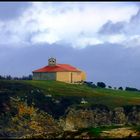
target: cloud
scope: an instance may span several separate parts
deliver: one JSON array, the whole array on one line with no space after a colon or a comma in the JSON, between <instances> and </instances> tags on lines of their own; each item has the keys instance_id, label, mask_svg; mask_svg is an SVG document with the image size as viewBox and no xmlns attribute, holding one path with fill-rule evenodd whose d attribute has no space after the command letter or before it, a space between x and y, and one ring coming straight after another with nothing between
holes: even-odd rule
<instances>
[{"instance_id":1,"label":"cloud","mask_svg":"<svg viewBox=\"0 0 140 140\"><path fill-rule=\"evenodd\" d=\"M31 4L30 2L0 2L0 20L9 20L15 18L16 18L21 15L22 11L23 13L25 9L32 5Z\"/></svg>"},{"instance_id":2,"label":"cloud","mask_svg":"<svg viewBox=\"0 0 140 140\"><path fill-rule=\"evenodd\" d=\"M88 46L93 45L102 44L103 42L97 38L95 37L79 37L81 38L77 38L75 42L72 43L72 46L75 48L79 48L77 47L81 48L84 48Z\"/></svg>"},{"instance_id":3,"label":"cloud","mask_svg":"<svg viewBox=\"0 0 140 140\"><path fill-rule=\"evenodd\" d=\"M140 25L139 27L140 21L140 9L139 9L136 14L135 14L131 17L129 21L125 22L121 21L123 22L116 22L114 23L111 21L106 22L100 29L98 33L102 35L104 35L105 33L105 35L120 34L131 35L135 35L140 34Z\"/></svg>"},{"instance_id":4,"label":"cloud","mask_svg":"<svg viewBox=\"0 0 140 140\"><path fill-rule=\"evenodd\" d=\"M122 29L124 28L125 23L124 22L120 22L114 23L112 21L108 21L108 22L104 24L101 28L98 33L101 34L105 34L106 35L111 34L115 34L122 33Z\"/></svg>"},{"instance_id":5,"label":"cloud","mask_svg":"<svg viewBox=\"0 0 140 140\"><path fill-rule=\"evenodd\" d=\"M132 48L139 47L140 47L140 35L132 35L128 37L127 36L127 40L126 38L122 43L124 46L125 44L125 47L129 48L130 47L134 47Z\"/></svg>"},{"instance_id":6,"label":"cloud","mask_svg":"<svg viewBox=\"0 0 140 140\"><path fill-rule=\"evenodd\" d=\"M67 2L58 2L60 3L50 2L45 3L43 2L32 2L32 5L28 7L22 12L16 12L20 14L15 20L11 15L10 21L4 21L4 20L0 22L0 31L1 31L0 35L2 43L6 42L10 44L12 43L21 44L27 44L44 43L48 43L52 44L56 42L60 43L65 42L72 45L72 47L77 48L83 48L89 45L99 44L103 42L102 37L97 33L103 25L110 20L112 22L107 25L112 27L110 28L114 28L113 32L117 32L117 27L120 31L122 27L121 27L120 23L127 22L130 20L131 16L137 14L138 7L134 3L108 2L110 3L98 2L77 2L75 3L71 2L65 3ZM80 35L82 31L85 34L81 37ZM105 29L109 32L113 31L109 30ZM115 23L118 23L113 27ZM17 5L12 4L16 7ZM8 40L6 39L8 35Z\"/></svg>"},{"instance_id":7,"label":"cloud","mask_svg":"<svg viewBox=\"0 0 140 140\"><path fill-rule=\"evenodd\" d=\"M86 71L87 75L88 81L92 81L95 83L99 81L104 81L107 85L116 86L130 86L140 88L139 83L140 76L139 74L140 68L139 64L140 54L140 29L139 25L140 21L139 5L134 2L100 2L102 3L94 2L57 2L59 3L49 2L45 3L41 2L32 2L31 6L27 6L23 11L17 10L18 8L15 3L15 17L14 15L7 17L6 13L2 15L4 18L0 17L0 74L5 75L20 76L30 74L32 70L39 68L45 65L47 65L49 57L56 57L59 63L67 63Z\"/></svg>"},{"instance_id":8,"label":"cloud","mask_svg":"<svg viewBox=\"0 0 140 140\"><path fill-rule=\"evenodd\" d=\"M128 24L126 24L124 28L124 32L129 35L136 35L140 34L140 27L138 26L140 23L140 8L137 13L131 17L130 22L129 20Z\"/></svg>"},{"instance_id":9,"label":"cloud","mask_svg":"<svg viewBox=\"0 0 140 140\"><path fill-rule=\"evenodd\" d=\"M104 41L104 42L117 43L124 45L126 47L133 47L140 46L139 43L140 45L140 27L138 26L140 23L140 9L139 9L136 14L132 16L128 22L118 22L114 23L110 21L106 22L100 29L98 33L100 37L100 39Z\"/></svg>"}]
</instances>

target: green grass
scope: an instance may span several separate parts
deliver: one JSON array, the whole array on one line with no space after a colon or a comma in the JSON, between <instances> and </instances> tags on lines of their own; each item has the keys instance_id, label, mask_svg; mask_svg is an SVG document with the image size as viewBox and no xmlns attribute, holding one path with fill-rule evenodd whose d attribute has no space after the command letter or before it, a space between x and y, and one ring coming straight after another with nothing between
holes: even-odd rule
<instances>
[{"instance_id":1,"label":"green grass","mask_svg":"<svg viewBox=\"0 0 140 140\"><path fill-rule=\"evenodd\" d=\"M54 81L38 81L33 80L29 81L20 81L29 84L43 90L45 94L51 94L54 96L62 96L67 97L65 96L83 97L87 100L89 105L94 104L102 104L106 105L110 107L113 107L127 105L140 105L140 92L125 91L109 89L99 88L92 88L85 85L68 84L66 83Z\"/></svg>"},{"instance_id":2,"label":"green grass","mask_svg":"<svg viewBox=\"0 0 140 140\"><path fill-rule=\"evenodd\" d=\"M137 131L140 132L140 126L132 126L132 129Z\"/></svg>"},{"instance_id":3,"label":"green grass","mask_svg":"<svg viewBox=\"0 0 140 140\"><path fill-rule=\"evenodd\" d=\"M116 106L134 105L140 105L140 92L125 91L109 89L101 88L92 88L85 85L69 84L61 82L53 81L37 81L33 80L17 81L11 80L7 81L5 80L6 83L14 84L15 83L19 83L27 85L27 89L30 90L31 87L38 88L42 90L44 94L50 94L57 98L65 97L73 99L75 98L79 98L80 101L82 97L83 98L88 101L88 104L84 104L86 105L81 104L81 106L89 106L97 104L100 104L105 105L111 108L118 107ZM24 90L20 90L20 92L17 91L17 94L21 95L22 94L26 94L26 89Z\"/></svg>"},{"instance_id":4,"label":"green grass","mask_svg":"<svg viewBox=\"0 0 140 140\"><path fill-rule=\"evenodd\" d=\"M107 96L107 95L111 96L115 96L119 97L117 96L128 98L136 98L140 99L140 92L125 91L109 89L99 88L94 88L94 89L89 87L85 85L68 84L67 83L52 81L23 81L25 82L42 89L45 91L50 92L48 93L56 95L73 96L84 96L89 97L89 96L91 97L95 95L95 97L98 93L98 96Z\"/></svg>"},{"instance_id":5,"label":"green grass","mask_svg":"<svg viewBox=\"0 0 140 140\"><path fill-rule=\"evenodd\" d=\"M118 128L121 128L123 126L117 126L114 125L110 126L103 126L97 127L85 128L80 130L81 132L88 131L92 136L99 137L100 135L103 131L107 131Z\"/></svg>"},{"instance_id":6,"label":"green grass","mask_svg":"<svg viewBox=\"0 0 140 140\"><path fill-rule=\"evenodd\" d=\"M99 137L102 131L102 129L100 128L91 128L87 131L94 136Z\"/></svg>"}]
</instances>

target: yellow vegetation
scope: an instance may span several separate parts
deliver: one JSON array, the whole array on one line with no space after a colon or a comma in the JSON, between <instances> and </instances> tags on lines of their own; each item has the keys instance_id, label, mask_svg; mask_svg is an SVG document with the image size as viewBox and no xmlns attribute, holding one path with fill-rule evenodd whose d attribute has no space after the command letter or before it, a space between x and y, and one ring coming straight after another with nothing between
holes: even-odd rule
<instances>
[{"instance_id":1,"label":"yellow vegetation","mask_svg":"<svg viewBox=\"0 0 140 140\"><path fill-rule=\"evenodd\" d=\"M35 110L33 106L28 106L22 103L21 102L18 106L18 115L21 116L25 114L29 114L29 115L33 114Z\"/></svg>"}]
</instances>

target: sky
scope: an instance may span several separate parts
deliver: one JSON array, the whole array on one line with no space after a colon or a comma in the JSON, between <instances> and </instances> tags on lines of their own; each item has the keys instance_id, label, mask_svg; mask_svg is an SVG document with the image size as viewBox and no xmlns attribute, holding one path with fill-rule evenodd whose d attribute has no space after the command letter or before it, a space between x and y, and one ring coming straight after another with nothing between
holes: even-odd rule
<instances>
[{"instance_id":1,"label":"sky","mask_svg":"<svg viewBox=\"0 0 140 140\"><path fill-rule=\"evenodd\" d=\"M22 76L32 74L32 71L45 66L48 65L48 58L53 57L57 58L57 63L65 63L70 64L86 72L87 76L87 81L91 81L96 84L98 82L103 82L113 87L126 86L138 88L140 89L140 16L140 2L0 2L0 75Z\"/></svg>"}]
</instances>

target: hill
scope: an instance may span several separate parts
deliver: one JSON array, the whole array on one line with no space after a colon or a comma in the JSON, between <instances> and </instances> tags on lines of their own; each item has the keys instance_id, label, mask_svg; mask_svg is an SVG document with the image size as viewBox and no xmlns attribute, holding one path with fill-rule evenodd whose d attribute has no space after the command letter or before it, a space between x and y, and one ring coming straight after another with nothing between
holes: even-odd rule
<instances>
[{"instance_id":1,"label":"hill","mask_svg":"<svg viewBox=\"0 0 140 140\"><path fill-rule=\"evenodd\" d=\"M80 137L86 132L89 136L91 135L87 133L92 133L92 136L96 138L99 134L109 126L111 129L119 125L124 127L130 125L133 127L138 126L134 129L139 129L140 121L139 117L140 109L140 92L132 92L118 90L99 88L92 88L85 85L76 85L53 81L37 81L27 80L23 81L21 80L17 81L11 80L1 80L0 83L0 138L25 138L23 137L31 138L53 138L57 136L63 138L71 136L77 137L78 134ZM82 97L87 103L83 104L81 103ZM73 130L77 130L77 133L73 134ZM102 131L102 125L105 126ZM100 128L95 128L98 126ZM84 128L88 128L87 130Z\"/></svg>"},{"instance_id":2,"label":"hill","mask_svg":"<svg viewBox=\"0 0 140 140\"><path fill-rule=\"evenodd\" d=\"M93 88L89 87L86 85L79 85L69 84L61 82L53 81L23 81L23 82L31 85L38 88L43 90L44 92L44 94L50 94L56 97L76 97L83 98L89 102L87 103L94 104L102 104L106 105L110 107L113 107L127 105L140 105L140 92L136 92L128 91L117 90L101 88Z\"/></svg>"},{"instance_id":3,"label":"hill","mask_svg":"<svg viewBox=\"0 0 140 140\"><path fill-rule=\"evenodd\" d=\"M8 94L10 96L16 96L23 97L23 98L28 95L32 96L31 95L31 90L38 89L41 91L42 95L45 99L46 97L46 96L50 95L54 98L58 100L63 98L71 100L70 102L77 104L80 104L82 98L84 98L88 103L83 106L85 106L97 104L102 104L108 106L109 108L113 108L118 106L133 105L140 105L140 92L134 91L136 92L128 91L117 90L102 88L93 88L86 86L88 85L69 84L61 82L53 81L36 81L30 80L20 81L12 80L8 81L4 80L6 81L0 81L0 89L1 97L3 92L6 94ZM7 89L8 92L7 92L1 89Z\"/></svg>"}]
</instances>

